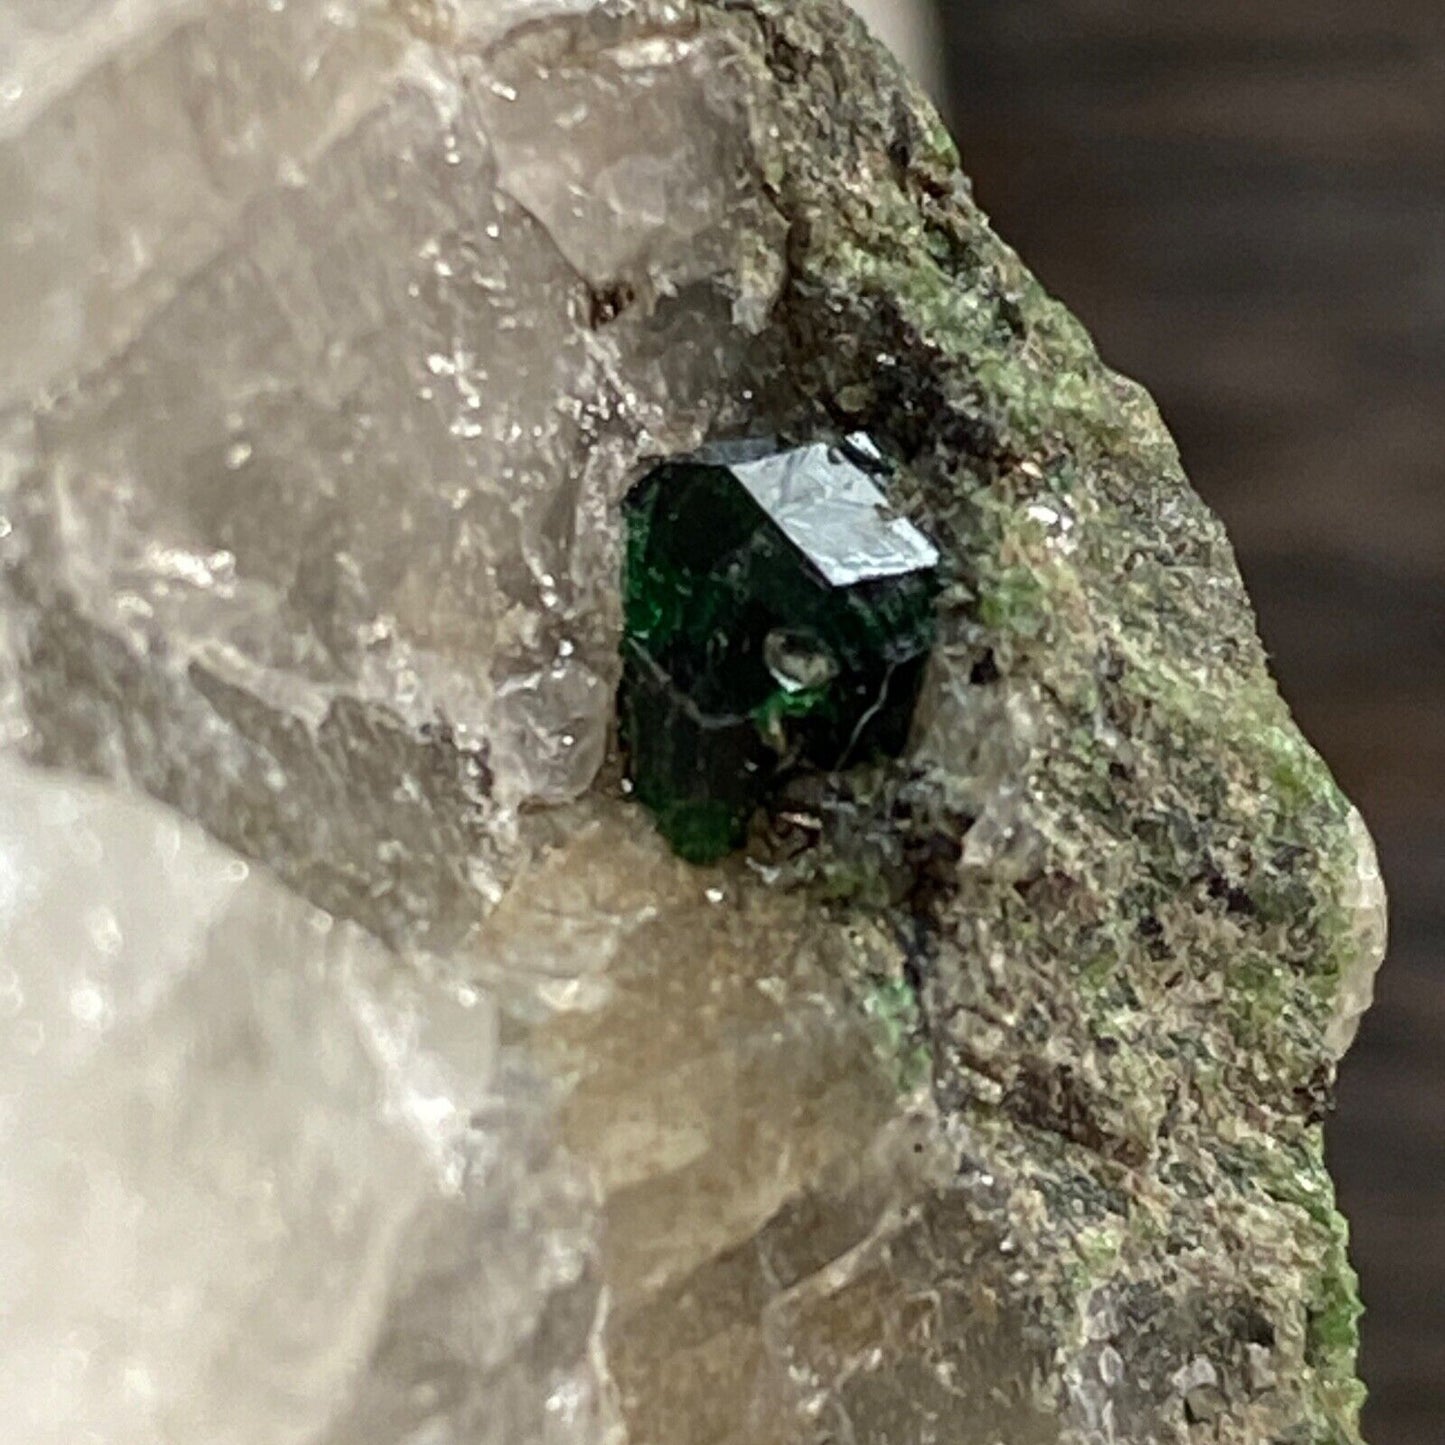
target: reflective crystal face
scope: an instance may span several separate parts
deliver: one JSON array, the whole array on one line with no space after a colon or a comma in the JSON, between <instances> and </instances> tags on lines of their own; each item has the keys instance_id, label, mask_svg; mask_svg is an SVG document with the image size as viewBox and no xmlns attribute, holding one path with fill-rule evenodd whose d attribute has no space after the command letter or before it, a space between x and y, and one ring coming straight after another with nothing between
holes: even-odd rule
<instances>
[{"instance_id":1,"label":"reflective crystal face","mask_svg":"<svg viewBox=\"0 0 1445 1445\"><path fill-rule=\"evenodd\" d=\"M621 725L637 796L653 811L672 846L689 861L711 861L742 844L755 809L782 777L799 768L840 769L879 754L897 755L906 743L927 657L933 643L938 551L911 523L894 513L866 466L881 473L879 455L865 437L839 449L816 445L784 450L754 441L713 448L654 470L629 497Z\"/></svg>"},{"instance_id":2,"label":"reflective crystal face","mask_svg":"<svg viewBox=\"0 0 1445 1445\"><path fill-rule=\"evenodd\" d=\"M795 546L832 586L839 587L936 568L938 551L908 520L892 512L883 493L857 462L879 458L867 437L853 440L846 451L819 444L772 454L732 465L733 475Z\"/></svg>"}]
</instances>

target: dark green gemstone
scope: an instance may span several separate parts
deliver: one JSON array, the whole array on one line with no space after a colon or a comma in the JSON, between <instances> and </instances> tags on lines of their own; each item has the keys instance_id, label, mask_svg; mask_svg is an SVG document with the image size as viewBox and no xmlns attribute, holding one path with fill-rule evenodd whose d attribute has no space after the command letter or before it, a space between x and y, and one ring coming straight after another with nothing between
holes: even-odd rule
<instances>
[{"instance_id":1,"label":"dark green gemstone","mask_svg":"<svg viewBox=\"0 0 1445 1445\"><path fill-rule=\"evenodd\" d=\"M620 722L634 789L679 854L693 862L713 861L743 844L754 812L784 777L801 769L832 771L905 748L936 626L937 552L912 524L890 512L882 489L883 463L865 438L838 447L816 446L785 450L757 441L718 447L657 467L626 500L625 633Z\"/></svg>"}]
</instances>

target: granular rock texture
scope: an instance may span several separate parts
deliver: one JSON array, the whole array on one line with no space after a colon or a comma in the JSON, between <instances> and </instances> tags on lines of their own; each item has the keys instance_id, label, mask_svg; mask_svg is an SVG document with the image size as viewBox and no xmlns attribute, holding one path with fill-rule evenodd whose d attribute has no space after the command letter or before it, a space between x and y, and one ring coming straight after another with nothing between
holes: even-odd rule
<instances>
[{"instance_id":1,"label":"granular rock texture","mask_svg":"<svg viewBox=\"0 0 1445 1445\"><path fill-rule=\"evenodd\" d=\"M0 731L9 750L0 888L6 1057L25 1055L0 1122L10 1275L35 1285L1 1320L0 1406L35 1438L442 1445L1052 1445L1354 1445L1357 1300L1319 1125L1384 947L1384 900L1367 833L1278 699L1222 528L1191 492L1158 415L987 228L934 113L831 0L144 0L24 1L0 18ZM937 641L904 755L788 778L735 856L705 868L676 859L624 786L613 713L621 666L624 498L660 462L739 435L829 443L866 431L890 458L895 504L940 551Z\"/></svg>"}]
</instances>

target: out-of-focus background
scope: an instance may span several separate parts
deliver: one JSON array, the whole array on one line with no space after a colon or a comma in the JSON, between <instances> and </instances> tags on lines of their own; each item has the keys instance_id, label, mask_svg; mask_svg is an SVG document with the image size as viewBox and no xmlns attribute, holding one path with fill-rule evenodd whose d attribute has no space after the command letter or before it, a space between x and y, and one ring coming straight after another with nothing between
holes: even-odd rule
<instances>
[{"instance_id":1,"label":"out-of-focus background","mask_svg":"<svg viewBox=\"0 0 1445 1445\"><path fill-rule=\"evenodd\" d=\"M1376 833L1393 896L1393 944L1376 1007L1342 1073L1331 1151L1367 1301L1364 1372L1372 1390L1366 1433L1373 1445L1438 1445L1445 1436L1445 394L1445 5L1430 0L858 0L943 101L983 206L1049 287L1089 324L1110 362L1150 386L1174 429L1196 486L1229 523L1286 696Z\"/></svg>"}]
</instances>

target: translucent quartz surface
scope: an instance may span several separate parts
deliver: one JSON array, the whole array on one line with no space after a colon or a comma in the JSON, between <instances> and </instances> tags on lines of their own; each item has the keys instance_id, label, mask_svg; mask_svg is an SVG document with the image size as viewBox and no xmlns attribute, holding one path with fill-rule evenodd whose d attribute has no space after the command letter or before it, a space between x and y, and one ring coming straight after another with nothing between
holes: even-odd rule
<instances>
[{"instance_id":1,"label":"translucent quartz surface","mask_svg":"<svg viewBox=\"0 0 1445 1445\"><path fill-rule=\"evenodd\" d=\"M384 704L417 723L444 712L461 742L487 740L499 796L512 803L577 795L595 776L605 742L616 664L616 535L598 524L643 454L699 437L731 391L749 330L721 323L734 311L760 319L779 271L759 270L736 158L743 121L734 95L706 78L716 55L685 30L565 59L542 72L526 47L487 52L514 24L587 8L563 3L451 7L309 0L92 8L91 53L69 38L72 84L32 94L29 68L59 43L48 11L9 16L14 118L0 136L0 184L8 219L0 244L0 400L88 381L15 440L11 469L35 469L64 504L57 560L85 618L141 650L163 637L176 667L186 659L296 718L317 721L339 696ZM661 298L644 316L598 331L599 294L628 267Z\"/></svg>"},{"instance_id":2,"label":"translucent quartz surface","mask_svg":"<svg viewBox=\"0 0 1445 1445\"><path fill-rule=\"evenodd\" d=\"M509 1074L493 1004L403 966L372 938L317 911L158 806L5 762L0 768L0 1201L7 1225L0 1239L0 1412L10 1438L31 1445L154 1445L158 1440L236 1445L404 1440L429 1421L426 1439L504 1445L541 1437L550 1410L572 1422L547 1439L585 1439L595 1384L585 1356L596 1298L587 1189L547 1144L543 1086ZM555 1330L545 1360L534 1339L548 1309L581 1316L580 1330Z\"/></svg>"}]
</instances>

